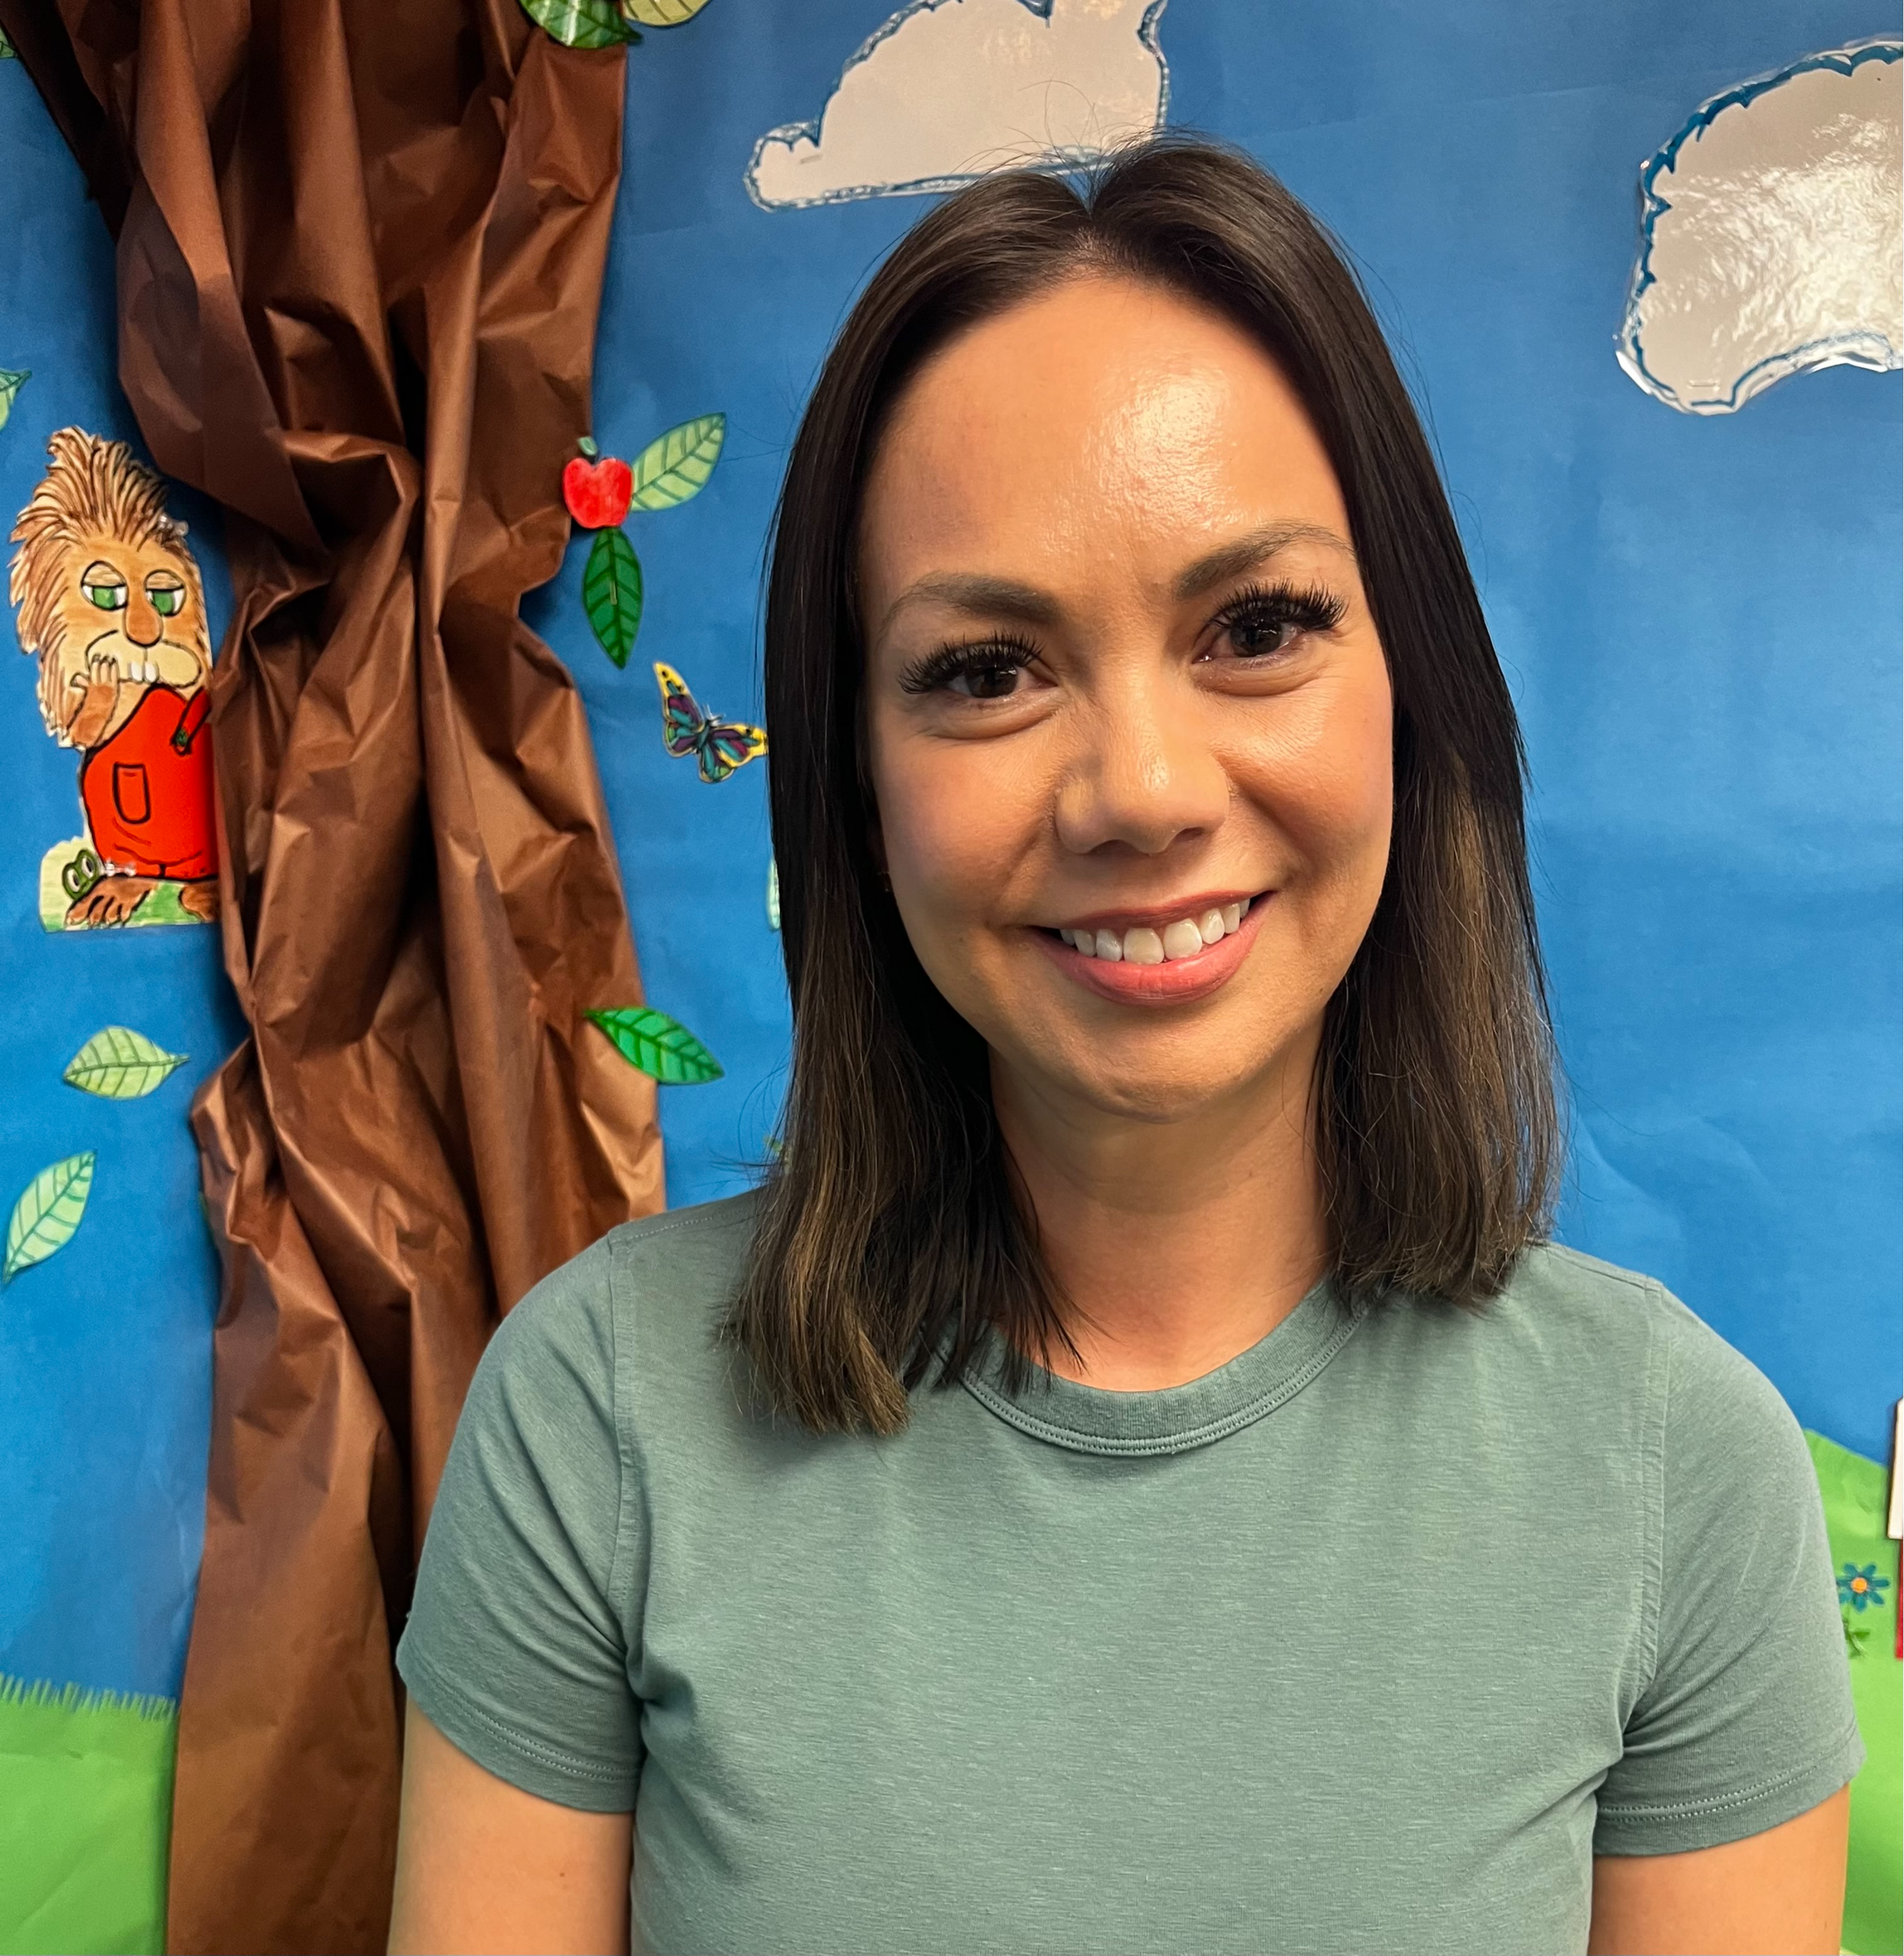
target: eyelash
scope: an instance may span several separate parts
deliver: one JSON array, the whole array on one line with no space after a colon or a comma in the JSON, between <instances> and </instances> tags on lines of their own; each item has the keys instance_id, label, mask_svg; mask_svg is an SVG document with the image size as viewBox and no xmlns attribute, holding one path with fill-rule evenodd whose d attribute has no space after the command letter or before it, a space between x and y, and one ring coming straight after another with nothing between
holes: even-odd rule
<instances>
[{"instance_id":1,"label":"eyelash","mask_svg":"<svg viewBox=\"0 0 1904 1956\"><path fill-rule=\"evenodd\" d=\"M1230 631L1243 624L1274 627L1291 623L1305 633L1326 632L1338 626L1347 612L1346 600L1318 584L1275 584L1248 585L1229 601L1213 621L1222 630ZM1244 654L1246 659L1261 655Z\"/></svg>"},{"instance_id":2,"label":"eyelash","mask_svg":"<svg viewBox=\"0 0 1904 1956\"><path fill-rule=\"evenodd\" d=\"M1029 641L1009 633L989 635L983 639L947 645L913 662L901 677L902 689L910 694L925 694L946 686L955 679L982 672L1026 668L1039 662L1042 655Z\"/></svg>"},{"instance_id":3,"label":"eyelash","mask_svg":"<svg viewBox=\"0 0 1904 1956\"><path fill-rule=\"evenodd\" d=\"M1212 621L1220 630L1230 631L1244 623L1275 627L1292 623L1304 632L1326 632L1340 623L1347 610L1345 600L1319 585L1275 584L1248 585L1231 600ZM1025 669L1039 662L1042 655L1030 642L1007 632L978 640L946 645L912 664L901 677L902 689L915 696L933 692L958 678L980 673ZM1261 655L1244 654L1245 659Z\"/></svg>"}]
</instances>

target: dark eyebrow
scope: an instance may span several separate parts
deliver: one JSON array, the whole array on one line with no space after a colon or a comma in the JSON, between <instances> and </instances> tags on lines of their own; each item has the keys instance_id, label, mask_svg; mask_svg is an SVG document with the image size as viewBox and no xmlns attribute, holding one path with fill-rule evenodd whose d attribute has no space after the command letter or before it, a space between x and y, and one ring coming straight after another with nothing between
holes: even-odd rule
<instances>
[{"instance_id":1,"label":"dark eyebrow","mask_svg":"<svg viewBox=\"0 0 1904 1956\"><path fill-rule=\"evenodd\" d=\"M917 603L937 603L966 614L1048 628L1060 622L1061 607L1048 593L1015 581L979 573L929 573L907 588L890 606L874 637L881 639L901 610ZM1266 525L1212 552L1178 575L1172 594L1179 602L1190 600L1230 579L1256 567L1295 542L1310 541L1333 549L1354 560L1354 551L1344 538L1325 526L1302 522Z\"/></svg>"},{"instance_id":2,"label":"dark eyebrow","mask_svg":"<svg viewBox=\"0 0 1904 1956\"><path fill-rule=\"evenodd\" d=\"M1231 578L1254 569L1297 541L1308 541L1333 549L1354 561L1354 552L1347 540L1328 527L1304 522L1270 525L1222 546L1187 567L1175 580L1172 595L1180 601L1192 600Z\"/></svg>"},{"instance_id":3,"label":"dark eyebrow","mask_svg":"<svg viewBox=\"0 0 1904 1956\"><path fill-rule=\"evenodd\" d=\"M972 615L1008 619L1029 625L1050 627L1059 621L1060 606L1049 595L1012 580L976 573L931 573L915 582L895 600L881 622L875 638L882 638L895 617L906 607L918 603L935 602Z\"/></svg>"}]
</instances>

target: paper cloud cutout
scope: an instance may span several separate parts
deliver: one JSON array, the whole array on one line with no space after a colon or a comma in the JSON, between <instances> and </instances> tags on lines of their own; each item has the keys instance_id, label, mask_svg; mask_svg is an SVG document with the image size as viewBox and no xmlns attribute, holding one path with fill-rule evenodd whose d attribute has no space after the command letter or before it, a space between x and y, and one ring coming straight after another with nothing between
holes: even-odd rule
<instances>
[{"instance_id":1,"label":"paper cloud cutout","mask_svg":"<svg viewBox=\"0 0 1904 1956\"><path fill-rule=\"evenodd\" d=\"M1884 371L1904 367L1904 204L1900 200L1904 42L1884 37L1814 55L1711 99L1641 170L1641 243L1616 349L1622 368L1646 392L1681 412L1727 414L1788 375L1836 364Z\"/></svg>"},{"instance_id":2,"label":"paper cloud cutout","mask_svg":"<svg viewBox=\"0 0 1904 1956\"><path fill-rule=\"evenodd\" d=\"M1156 33L1167 0L909 0L850 58L818 118L773 128L758 141L744 179L751 197L765 209L800 207L878 196L948 190L1001 168L1029 165L1051 168L1086 162L1111 147L1151 134L1163 125L1168 102L1168 72Z\"/></svg>"}]
</instances>

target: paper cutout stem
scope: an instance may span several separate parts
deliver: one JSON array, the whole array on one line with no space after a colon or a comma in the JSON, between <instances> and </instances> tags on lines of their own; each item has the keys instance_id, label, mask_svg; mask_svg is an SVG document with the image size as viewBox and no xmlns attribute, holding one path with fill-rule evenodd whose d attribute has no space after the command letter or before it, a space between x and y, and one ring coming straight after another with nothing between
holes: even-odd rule
<instances>
[{"instance_id":1,"label":"paper cutout stem","mask_svg":"<svg viewBox=\"0 0 1904 1956\"><path fill-rule=\"evenodd\" d=\"M98 1097L115 1099L138 1099L153 1093L188 1056L169 1052L137 1030L121 1026L107 1026L90 1037L61 1075L66 1084Z\"/></svg>"},{"instance_id":2,"label":"paper cutout stem","mask_svg":"<svg viewBox=\"0 0 1904 1956\"><path fill-rule=\"evenodd\" d=\"M10 1216L6 1234L4 1265L0 1267L0 1285L9 1284L20 1272L49 1257L68 1244L83 1219L93 1182L96 1153L88 1151L55 1162L41 1170L17 1199Z\"/></svg>"},{"instance_id":3,"label":"paper cutout stem","mask_svg":"<svg viewBox=\"0 0 1904 1956\"><path fill-rule=\"evenodd\" d=\"M694 1033L668 1015L653 1008L643 1007L588 1011L585 1016L598 1027L629 1063L665 1084L704 1084L723 1077L724 1070Z\"/></svg>"}]
</instances>

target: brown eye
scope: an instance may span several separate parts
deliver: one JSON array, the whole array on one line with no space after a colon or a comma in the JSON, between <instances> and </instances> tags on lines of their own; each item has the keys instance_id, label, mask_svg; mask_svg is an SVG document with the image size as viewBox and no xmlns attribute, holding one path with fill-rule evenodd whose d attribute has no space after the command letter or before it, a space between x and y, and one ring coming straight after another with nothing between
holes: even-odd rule
<instances>
[{"instance_id":1,"label":"brown eye","mask_svg":"<svg viewBox=\"0 0 1904 1956\"><path fill-rule=\"evenodd\" d=\"M1215 619L1230 655L1241 659L1267 659L1295 648L1307 635L1328 633L1341 623L1347 611L1344 599L1318 585L1275 585L1253 587L1240 593Z\"/></svg>"},{"instance_id":2,"label":"brown eye","mask_svg":"<svg viewBox=\"0 0 1904 1956\"><path fill-rule=\"evenodd\" d=\"M1286 650L1298 635L1299 629L1294 621L1286 617L1278 618L1259 616L1240 617L1230 626L1229 635L1234 649L1240 656L1253 656Z\"/></svg>"},{"instance_id":3,"label":"brown eye","mask_svg":"<svg viewBox=\"0 0 1904 1956\"><path fill-rule=\"evenodd\" d=\"M1001 663L969 667L954 682L955 689L966 692L971 696L981 699L996 699L1007 696L1017 689L1021 668L1013 664Z\"/></svg>"}]
</instances>

